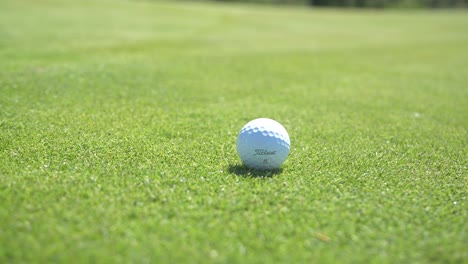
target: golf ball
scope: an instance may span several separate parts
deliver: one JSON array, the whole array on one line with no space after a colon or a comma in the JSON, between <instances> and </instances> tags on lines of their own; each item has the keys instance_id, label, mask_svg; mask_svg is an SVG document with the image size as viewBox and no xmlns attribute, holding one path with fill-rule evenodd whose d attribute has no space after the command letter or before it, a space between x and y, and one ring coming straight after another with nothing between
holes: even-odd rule
<instances>
[{"instance_id":1,"label":"golf ball","mask_svg":"<svg viewBox=\"0 0 468 264\"><path fill-rule=\"evenodd\" d=\"M279 168L286 159L289 153L290 147L290 141L289 136L285 128L281 124L274 120L266 118L258 118L247 123L241 130L238 136L237 143L237 151L240 158L246 166L253 169L266 170L271 170Z\"/></svg>"}]
</instances>

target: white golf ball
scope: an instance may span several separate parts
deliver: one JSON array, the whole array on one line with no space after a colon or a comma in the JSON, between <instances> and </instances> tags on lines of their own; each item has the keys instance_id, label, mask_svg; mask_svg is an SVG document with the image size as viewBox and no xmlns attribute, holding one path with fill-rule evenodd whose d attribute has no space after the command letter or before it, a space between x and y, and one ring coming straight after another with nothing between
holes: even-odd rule
<instances>
[{"instance_id":1,"label":"white golf ball","mask_svg":"<svg viewBox=\"0 0 468 264\"><path fill-rule=\"evenodd\" d=\"M237 151L240 158L245 165L250 168L262 170L271 170L279 168L286 159L289 153L290 147L290 141L289 136L285 128L281 124L274 120L266 118L260 118L248 122L241 130L238 136L237 143Z\"/></svg>"}]
</instances>

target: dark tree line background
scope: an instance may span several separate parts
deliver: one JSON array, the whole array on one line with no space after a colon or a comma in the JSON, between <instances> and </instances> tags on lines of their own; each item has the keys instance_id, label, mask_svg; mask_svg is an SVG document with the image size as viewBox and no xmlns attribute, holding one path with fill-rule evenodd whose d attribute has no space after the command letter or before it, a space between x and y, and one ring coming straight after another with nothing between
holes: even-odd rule
<instances>
[{"instance_id":1,"label":"dark tree line background","mask_svg":"<svg viewBox=\"0 0 468 264\"><path fill-rule=\"evenodd\" d=\"M316 6L345 7L360 7L383 8L387 7L400 8L408 7L417 8L437 8L468 7L468 0L216 0L214 1L227 2L243 2L260 3L283 4L296 4Z\"/></svg>"},{"instance_id":2,"label":"dark tree line background","mask_svg":"<svg viewBox=\"0 0 468 264\"><path fill-rule=\"evenodd\" d=\"M442 7L462 7L468 5L468 0L310 0L307 2L311 5L322 6L340 6L363 7L429 7L433 8Z\"/></svg>"}]
</instances>

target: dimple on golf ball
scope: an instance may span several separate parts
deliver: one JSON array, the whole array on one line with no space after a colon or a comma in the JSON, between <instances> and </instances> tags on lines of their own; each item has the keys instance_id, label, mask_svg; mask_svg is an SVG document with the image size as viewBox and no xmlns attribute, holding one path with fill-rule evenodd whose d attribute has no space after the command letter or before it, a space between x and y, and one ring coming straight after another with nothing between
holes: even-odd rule
<instances>
[{"instance_id":1,"label":"dimple on golf ball","mask_svg":"<svg viewBox=\"0 0 468 264\"><path fill-rule=\"evenodd\" d=\"M247 167L260 170L271 170L279 168L286 159L289 153L290 147L290 141L289 136L285 128L281 124L274 120L267 118L258 118L247 123L241 130L238 136L237 143L237 151L240 158Z\"/></svg>"}]
</instances>

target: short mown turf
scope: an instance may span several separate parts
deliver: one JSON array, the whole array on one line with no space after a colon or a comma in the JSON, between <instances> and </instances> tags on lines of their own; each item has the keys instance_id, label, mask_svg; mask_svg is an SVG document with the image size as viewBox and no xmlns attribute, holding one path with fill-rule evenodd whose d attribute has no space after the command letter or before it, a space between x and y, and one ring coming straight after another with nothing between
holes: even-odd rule
<instances>
[{"instance_id":1,"label":"short mown turf","mask_svg":"<svg viewBox=\"0 0 468 264\"><path fill-rule=\"evenodd\" d=\"M468 14L464 11L428 11L336 10L183 2L127 1L4 0L0 2L0 263L9 263L321 263L461 263L467 261L468 79ZM251 171L242 166L235 149L237 133L246 122L257 117L270 117L282 123L290 133L291 153L281 170L269 173Z\"/></svg>"}]
</instances>

